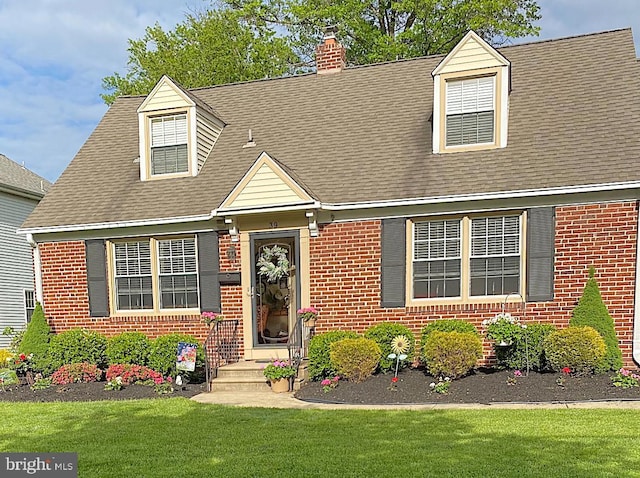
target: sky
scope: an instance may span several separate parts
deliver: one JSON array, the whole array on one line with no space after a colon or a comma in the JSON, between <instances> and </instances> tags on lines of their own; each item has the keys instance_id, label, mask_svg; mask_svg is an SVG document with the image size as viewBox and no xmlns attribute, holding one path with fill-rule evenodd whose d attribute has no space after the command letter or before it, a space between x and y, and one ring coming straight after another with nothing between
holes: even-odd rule
<instances>
[{"instance_id":1,"label":"sky","mask_svg":"<svg viewBox=\"0 0 640 478\"><path fill-rule=\"evenodd\" d=\"M116 72L126 73L128 39L142 38L146 27L158 22L166 31L184 20L185 14L199 10L211 3L204 0L55 0L0 0L0 153L21 164L52 182L56 180L89 136L108 108L98 94L103 92L101 79ZM636 51L640 51L640 2L635 0L538 0L543 18L536 24L542 28L539 37L513 40L514 44L537 39L548 39L629 27L633 28Z\"/></svg>"}]
</instances>

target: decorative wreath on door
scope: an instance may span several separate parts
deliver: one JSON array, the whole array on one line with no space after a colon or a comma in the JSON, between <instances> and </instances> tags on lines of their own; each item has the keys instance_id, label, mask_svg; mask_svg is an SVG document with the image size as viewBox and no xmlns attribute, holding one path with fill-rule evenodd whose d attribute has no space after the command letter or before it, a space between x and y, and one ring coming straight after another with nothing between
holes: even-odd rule
<instances>
[{"instance_id":1,"label":"decorative wreath on door","mask_svg":"<svg viewBox=\"0 0 640 478\"><path fill-rule=\"evenodd\" d=\"M261 252L257 262L258 272L260 276L265 277L268 283L275 283L283 277L287 277L289 273L289 262L286 249L277 245L270 247L264 247Z\"/></svg>"}]
</instances>

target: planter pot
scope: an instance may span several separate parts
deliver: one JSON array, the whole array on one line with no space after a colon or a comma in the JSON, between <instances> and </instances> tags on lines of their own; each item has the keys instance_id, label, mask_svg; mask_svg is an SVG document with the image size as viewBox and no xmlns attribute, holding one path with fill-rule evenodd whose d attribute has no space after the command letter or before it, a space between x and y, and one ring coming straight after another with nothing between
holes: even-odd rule
<instances>
[{"instance_id":1,"label":"planter pot","mask_svg":"<svg viewBox=\"0 0 640 478\"><path fill-rule=\"evenodd\" d=\"M272 391L276 393L285 393L289 391L289 379L287 378L284 378L276 380L271 380L270 382Z\"/></svg>"},{"instance_id":2,"label":"planter pot","mask_svg":"<svg viewBox=\"0 0 640 478\"><path fill-rule=\"evenodd\" d=\"M308 328L312 328L315 327L316 319L309 319L304 322L305 324Z\"/></svg>"}]
</instances>

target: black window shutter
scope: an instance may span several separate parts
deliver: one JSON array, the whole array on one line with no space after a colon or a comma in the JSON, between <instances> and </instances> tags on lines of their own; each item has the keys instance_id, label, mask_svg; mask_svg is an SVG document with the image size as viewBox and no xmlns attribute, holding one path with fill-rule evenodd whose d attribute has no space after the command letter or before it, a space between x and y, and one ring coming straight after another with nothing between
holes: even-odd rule
<instances>
[{"instance_id":1,"label":"black window shutter","mask_svg":"<svg viewBox=\"0 0 640 478\"><path fill-rule=\"evenodd\" d=\"M382 220L381 245L381 306L386 308L401 307L405 306L406 276L406 219L402 218Z\"/></svg>"},{"instance_id":2,"label":"black window shutter","mask_svg":"<svg viewBox=\"0 0 640 478\"><path fill-rule=\"evenodd\" d=\"M200 307L202 312L221 312L221 300L219 275L219 238L217 232L207 232L205 233L199 233L197 237L198 247L199 287L200 299Z\"/></svg>"},{"instance_id":3,"label":"black window shutter","mask_svg":"<svg viewBox=\"0 0 640 478\"><path fill-rule=\"evenodd\" d=\"M528 220L527 231L527 302L550 301L554 299L554 270L555 238L555 209L551 207L530 208L527 213Z\"/></svg>"},{"instance_id":4,"label":"black window shutter","mask_svg":"<svg viewBox=\"0 0 640 478\"><path fill-rule=\"evenodd\" d=\"M109 305L107 285L106 260L105 240L86 240L85 244L89 302L90 317L109 317Z\"/></svg>"}]
</instances>

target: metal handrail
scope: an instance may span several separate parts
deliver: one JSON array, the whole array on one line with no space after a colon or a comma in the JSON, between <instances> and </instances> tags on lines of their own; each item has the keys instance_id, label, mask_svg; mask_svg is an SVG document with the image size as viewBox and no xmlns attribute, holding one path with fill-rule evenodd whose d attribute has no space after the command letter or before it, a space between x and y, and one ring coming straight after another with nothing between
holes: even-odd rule
<instances>
[{"instance_id":1,"label":"metal handrail","mask_svg":"<svg viewBox=\"0 0 640 478\"><path fill-rule=\"evenodd\" d=\"M308 348L310 339L313 335L314 327L308 327L302 317L298 317L290 334L287 342L287 346L289 354L289 362L298 369L303 359L308 356Z\"/></svg>"},{"instance_id":2,"label":"metal handrail","mask_svg":"<svg viewBox=\"0 0 640 478\"><path fill-rule=\"evenodd\" d=\"M206 379L207 383L207 390L211 392L211 380L217 377L218 368L223 365L227 365L232 363L236 363L240 361L240 342L238 339L238 331L239 319L217 321L210 330L204 343Z\"/></svg>"}]
</instances>

